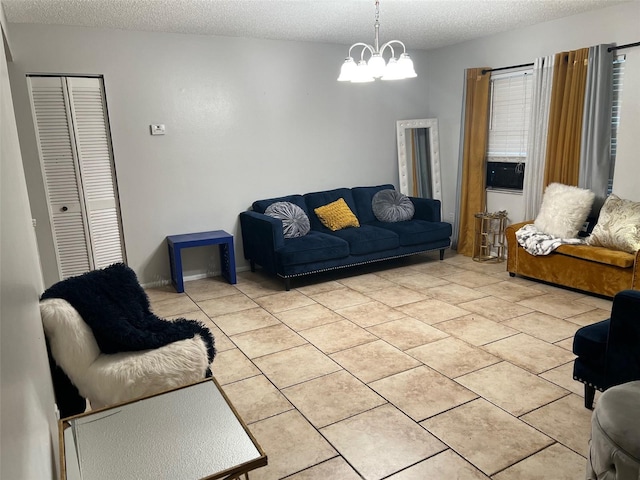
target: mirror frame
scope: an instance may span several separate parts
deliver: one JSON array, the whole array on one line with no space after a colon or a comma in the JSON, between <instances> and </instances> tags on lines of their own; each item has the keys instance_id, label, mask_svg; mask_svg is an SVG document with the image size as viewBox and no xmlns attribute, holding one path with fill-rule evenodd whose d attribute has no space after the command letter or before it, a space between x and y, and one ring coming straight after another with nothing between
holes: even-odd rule
<instances>
[{"instance_id":1,"label":"mirror frame","mask_svg":"<svg viewBox=\"0 0 640 480\"><path fill-rule=\"evenodd\" d=\"M405 130L412 128L424 128L428 130L429 136L429 151L432 175L432 198L442 201L441 176L439 153L438 122L437 118L425 119L400 120L396 122L397 140L400 192L406 195L410 196L412 190L409 185L408 167L409 168L406 149L406 137Z\"/></svg>"}]
</instances>

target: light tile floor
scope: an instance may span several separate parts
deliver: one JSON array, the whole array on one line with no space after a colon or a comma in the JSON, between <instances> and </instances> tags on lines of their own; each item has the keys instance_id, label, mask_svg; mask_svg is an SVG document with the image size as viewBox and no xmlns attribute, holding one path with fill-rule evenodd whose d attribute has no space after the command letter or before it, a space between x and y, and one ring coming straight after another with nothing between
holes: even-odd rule
<instances>
[{"instance_id":1,"label":"light tile floor","mask_svg":"<svg viewBox=\"0 0 640 480\"><path fill-rule=\"evenodd\" d=\"M576 480L584 478L591 412L583 407L583 386L572 379L572 338L577 328L609 317L611 301L508 275L504 264L481 264L451 252L441 261L433 254L293 280L291 292L285 292L283 282L260 272L239 272L237 285L231 286L219 277L186 282L184 294L176 294L171 287L147 289L155 313L166 318L185 317L201 321L214 332L218 353L211 369L268 456L269 466L251 472L252 480L288 479L293 480L441 480L530 480L535 479Z\"/></svg>"}]
</instances>

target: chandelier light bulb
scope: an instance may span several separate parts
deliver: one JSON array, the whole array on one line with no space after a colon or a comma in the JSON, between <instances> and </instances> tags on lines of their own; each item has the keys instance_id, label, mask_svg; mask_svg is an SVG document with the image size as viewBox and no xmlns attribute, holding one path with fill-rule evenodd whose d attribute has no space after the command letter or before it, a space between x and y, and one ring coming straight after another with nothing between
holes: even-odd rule
<instances>
[{"instance_id":1,"label":"chandelier light bulb","mask_svg":"<svg viewBox=\"0 0 640 480\"><path fill-rule=\"evenodd\" d=\"M356 63L352 57L347 57L344 62L341 68L339 77L338 77L337 81L351 81L355 75L357 67Z\"/></svg>"},{"instance_id":2,"label":"chandelier light bulb","mask_svg":"<svg viewBox=\"0 0 640 480\"><path fill-rule=\"evenodd\" d=\"M355 68L354 74L351 80L352 83L362 83L373 82L374 80L366 61L362 60L358 63L356 70Z\"/></svg>"},{"instance_id":3,"label":"chandelier light bulb","mask_svg":"<svg viewBox=\"0 0 640 480\"><path fill-rule=\"evenodd\" d=\"M388 62L385 74L381 79L386 81L387 80L398 80L406 78L403 74L400 66L397 59L392 57Z\"/></svg>"},{"instance_id":4,"label":"chandelier light bulb","mask_svg":"<svg viewBox=\"0 0 640 480\"><path fill-rule=\"evenodd\" d=\"M399 58L398 65L401 71L404 78L413 78L417 77L413 64L413 62L408 54L402 53Z\"/></svg>"},{"instance_id":5,"label":"chandelier light bulb","mask_svg":"<svg viewBox=\"0 0 640 480\"><path fill-rule=\"evenodd\" d=\"M379 78L383 76L385 72L386 67L386 63L382 55L378 53L374 53L371 57L368 62L369 69L372 77Z\"/></svg>"}]
</instances>

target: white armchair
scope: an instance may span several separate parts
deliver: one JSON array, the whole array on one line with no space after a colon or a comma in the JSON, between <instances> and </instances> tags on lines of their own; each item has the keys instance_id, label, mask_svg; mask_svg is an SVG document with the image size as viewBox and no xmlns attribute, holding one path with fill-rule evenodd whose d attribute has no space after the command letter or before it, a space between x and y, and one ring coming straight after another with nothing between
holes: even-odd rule
<instances>
[{"instance_id":1,"label":"white armchair","mask_svg":"<svg viewBox=\"0 0 640 480\"><path fill-rule=\"evenodd\" d=\"M57 402L63 417L83 412L87 398L93 408L101 407L166 390L200 380L211 375L210 367L215 355L215 342L212 334L205 326L194 320L179 319L170 321L158 317L151 311L149 299L138 281L134 271L123 264L119 263L58 282L46 290L41 296L40 309L49 352L52 375Z\"/></svg>"},{"instance_id":2,"label":"white armchair","mask_svg":"<svg viewBox=\"0 0 640 480\"><path fill-rule=\"evenodd\" d=\"M40 301L41 315L45 333L54 359L77 388L81 396L89 400L93 409L148 395L197 381L205 377L209 364L206 344L198 333L192 338L177 341L155 349L107 354L101 352L91 329L71 304L63 299L53 298Z\"/></svg>"}]
</instances>

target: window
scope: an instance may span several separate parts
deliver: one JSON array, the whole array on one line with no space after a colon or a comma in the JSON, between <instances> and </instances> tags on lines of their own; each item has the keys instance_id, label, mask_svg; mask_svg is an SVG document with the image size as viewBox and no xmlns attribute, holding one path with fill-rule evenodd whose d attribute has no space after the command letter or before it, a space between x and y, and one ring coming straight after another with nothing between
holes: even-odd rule
<instances>
[{"instance_id":1,"label":"window","mask_svg":"<svg viewBox=\"0 0 640 480\"><path fill-rule=\"evenodd\" d=\"M620 121L621 101L621 95L623 83L624 67L626 58L624 54L614 56L613 69L612 115L611 122L611 157L609 179L607 191L607 195L612 193L616 154L617 154L617 133Z\"/></svg>"},{"instance_id":2,"label":"window","mask_svg":"<svg viewBox=\"0 0 640 480\"><path fill-rule=\"evenodd\" d=\"M532 69L528 69L508 73L492 74L490 84L490 99L489 128L487 154L487 187L492 188L516 190L522 190L524 171L524 164L526 160L529 124L533 90Z\"/></svg>"}]
</instances>

